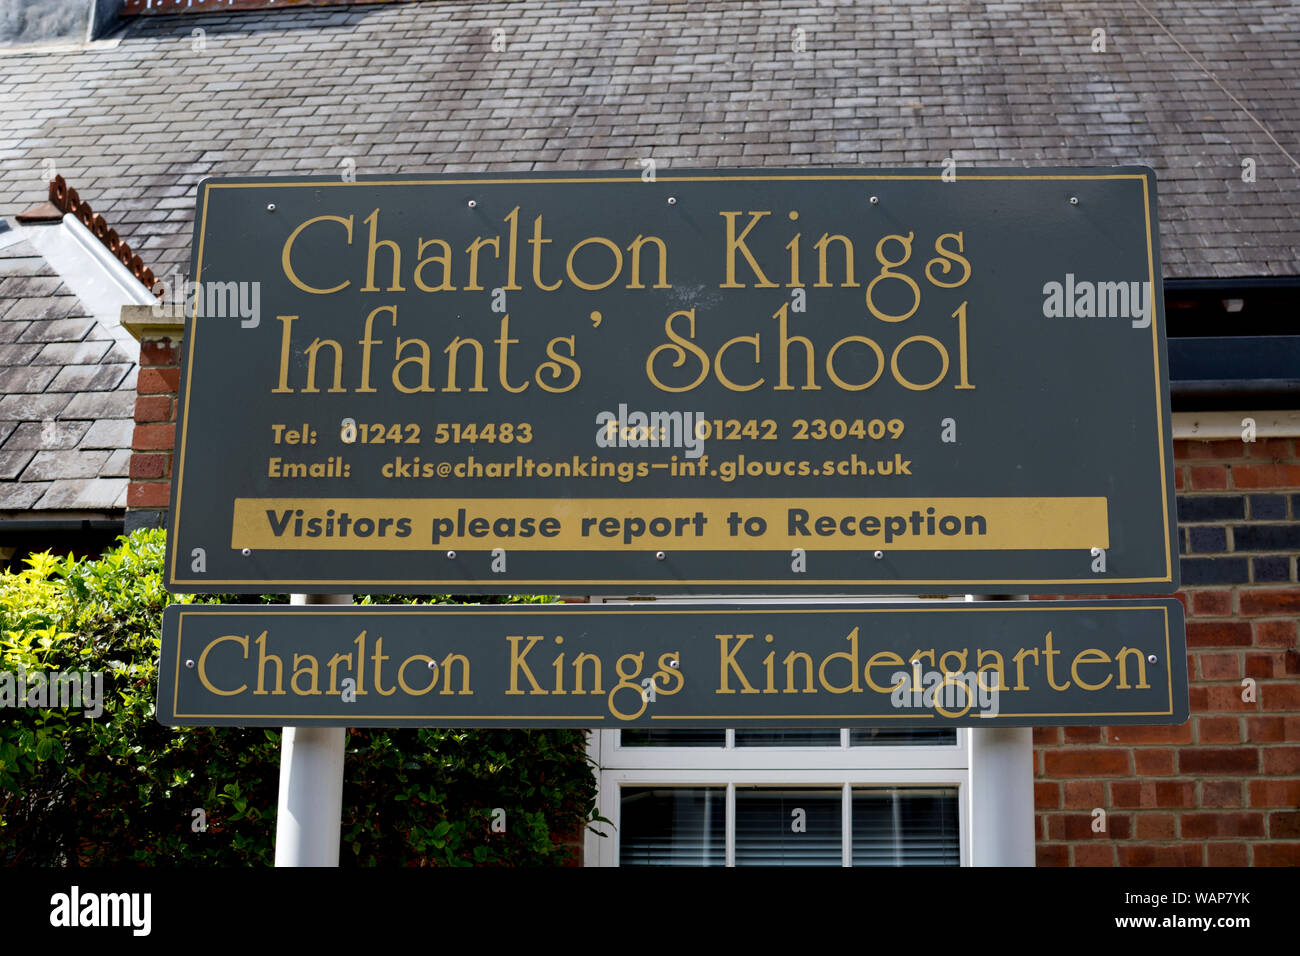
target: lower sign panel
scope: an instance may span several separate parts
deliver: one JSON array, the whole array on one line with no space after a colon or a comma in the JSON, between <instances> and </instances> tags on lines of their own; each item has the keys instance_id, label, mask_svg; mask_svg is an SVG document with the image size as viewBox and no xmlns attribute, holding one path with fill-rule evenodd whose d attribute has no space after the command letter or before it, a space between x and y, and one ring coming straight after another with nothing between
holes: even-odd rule
<instances>
[{"instance_id":1,"label":"lower sign panel","mask_svg":"<svg viewBox=\"0 0 1300 956\"><path fill-rule=\"evenodd\" d=\"M1132 601L955 604L928 602L874 606L815 605L451 606L171 606L165 613L157 710L159 722L171 726L532 727L615 728L1020 726L1183 723L1189 716L1183 609L1176 599Z\"/></svg>"}]
</instances>

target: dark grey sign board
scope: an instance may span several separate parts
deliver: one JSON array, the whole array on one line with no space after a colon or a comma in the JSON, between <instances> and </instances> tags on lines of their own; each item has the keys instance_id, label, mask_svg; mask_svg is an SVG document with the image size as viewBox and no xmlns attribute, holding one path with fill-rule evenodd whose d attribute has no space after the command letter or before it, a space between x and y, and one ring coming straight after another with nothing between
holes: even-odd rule
<instances>
[{"instance_id":1,"label":"dark grey sign board","mask_svg":"<svg viewBox=\"0 0 1300 956\"><path fill-rule=\"evenodd\" d=\"M175 605L165 611L157 713L160 723L177 726L280 726L678 728L1176 724L1188 718L1188 698L1183 609L1173 598L1124 601L961 604L937 601L875 606L638 605L338 606L334 607Z\"/></svg>"},{"instance_id":2,"label":"dark grey sign board","mask_svg":"<svg viewBox=\"0 0 1300 956\"><path fill-rule=\"evenodd\" d=\"M305 179L209 180L199 186L192 267L170 529L167 586L177 592L328 591L498 593L1171 593L1177 585L1170 421L1154 174L1144 166L1088 169L716 170L498 174L356 180Z\"/></svg>"}]
</instances>

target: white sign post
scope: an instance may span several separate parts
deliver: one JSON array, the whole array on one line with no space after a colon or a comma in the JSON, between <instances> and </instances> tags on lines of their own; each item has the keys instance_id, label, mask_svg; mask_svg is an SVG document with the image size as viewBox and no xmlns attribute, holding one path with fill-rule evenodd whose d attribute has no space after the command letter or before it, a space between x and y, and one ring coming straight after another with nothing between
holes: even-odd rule
<instances>
[{"instance_id":1,"label":"white sign post","mask_svg":"<svg viewBox=\"0 0 1300 956\"><path fill-rule=\"evenodd\" d=\"M275 867L337 867L339 859L344 758L347 729L339 727L284 727L283 734L275 851ZM353 603L350 594L318 595L293 594L290 603L297 605L345 605Z\"/></svg>"},{"instance_id":2,"label":"white sign post","mask_svg":"<svg viewBox=\"0 0 1300 956\"><path fill-rule=\"evenodd\" d=\"M1028 727L971 728L969 749L971 792L969 807L969 834L972 866L982 867L1035 866L1034 800L1033 795L1034 760L1032 737L1033 729ZM990 597L965 595L968 602L998 600ZM1026 600L1028 595L1019 595L1015 600Z\"/></svg>"}]
</instances>

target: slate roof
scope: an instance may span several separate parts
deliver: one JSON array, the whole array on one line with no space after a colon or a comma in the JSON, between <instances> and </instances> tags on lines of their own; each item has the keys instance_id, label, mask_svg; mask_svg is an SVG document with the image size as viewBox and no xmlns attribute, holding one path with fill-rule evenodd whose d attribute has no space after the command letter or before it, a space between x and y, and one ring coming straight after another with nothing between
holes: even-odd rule
<instances>
[{"instance_id":1,"label":"slate roof","mask_svg":"<svg viewBox=\"0 0 1300 956\"><path fill-rule=\"evenodd\" d=\"M133 422L137 358L98 323L29 241L20 239L13 231L0 231L0 514L27 510L104 513L124 510Z\"/></svg>"},{"instance_id":2,"label":"slate roof","mask_svg":"<svg viewBox=\"0 0 1300 956\"><path fill-rule=\"evenodd\" d=\"M1300 156L1300 16L1288 0L1096 2L750 2L719 0L616 4L600 0L519 0L288 9L133 19L125 34L78 51L5 56L0 74L0 215L14 213L41 198L33 172L48 158L162 276L187 265L195 184L209 175L336 174L350 157L358 174L535 168L637 168L637 158L651 155L663 166L938 166L949 155L960 165L1150 164L1159 174L1165 277L1283 276L1300 274L1300 186L1294 157ZM1255 160L1256 182L1242 182L1242 159ZM492 51L493 28L505 29L506 52ZM1106 52L1092 52L1094 29L1106 33ZM794 30L802 30L807 52L793 52Z\"/></svg>"},{"instance_id":3,"label":"slate roof","mask_svg":"<svg viewBox=\"0 0 1300 956\"><path fill-rule=\"evenodd\" d=\"M639 168L638 159L652 156L660 168L731 166L938 166L949 156L961 166L1149 164L1158 174L1165 278L1295 277L1300 274L1300 95L1300 19L1294 2L1175 0L978 3L954 0L881 3L694 0L616 5L603 0L515 0L508 2L436 2L139 17L114 36L76 49L0 51L0 216L12 216L45 198L42 172L51 162L161 277L188 269L195 186L208 175L339 174L350 159L359 175L551 168ZM123 505L135 355L92 320L29 247L10 244L0 255L0 510ZM1254 161L1255 182L1242 182L1242 160ZM1105 30L1106 52L1093 51L1096 30ZM505 52L492 49L497 28L504 30Z\"/></svg>"}]
</instances>

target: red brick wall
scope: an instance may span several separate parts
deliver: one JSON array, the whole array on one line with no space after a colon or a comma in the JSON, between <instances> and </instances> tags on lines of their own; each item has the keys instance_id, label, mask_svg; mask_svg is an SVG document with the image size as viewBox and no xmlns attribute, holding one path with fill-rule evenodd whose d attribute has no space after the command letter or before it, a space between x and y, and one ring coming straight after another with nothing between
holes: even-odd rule
<instances>
[{"instance_id":1,"label":"red brick wall","mask_svg":"<svg viewBox=\"0 0 1300 956\"><path fill-rule=\"evenodd\" d=\"M1044 728L1035 729L1037 857L1040 865L1110 866L1115 865L1251 866L1300 864L1300 653L1296 648L1300 598L1296 561L1300 546L1300 464L1294 439L1256 441L1175 442L1183 602L1188 612L1188 668L1191 718L1183 726ZM1098 809L1104 812L1105 830L1094 830ZM1253 701L1247 692L1246 677L1254 680Z\"/></svg>"},{"instance_id":2,"label":"red brick wall","mask_svg":"<svg viewBox=\"0 0 1300 956\"><path fill-rule=\"evenodd\" d=\"M128 509L165 511L169 505L172 453L175 437L175 420L180 372L179 361L180 341L145 339L142 343L139 369L128 495Z\"/></svg>"}]
</instances>

